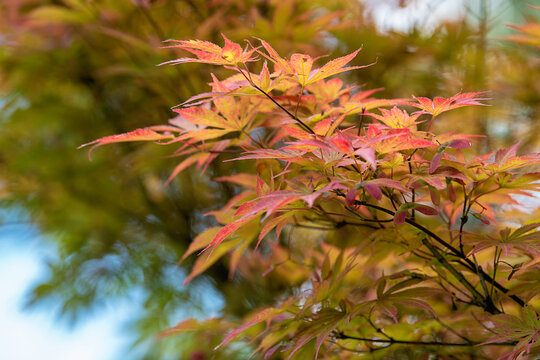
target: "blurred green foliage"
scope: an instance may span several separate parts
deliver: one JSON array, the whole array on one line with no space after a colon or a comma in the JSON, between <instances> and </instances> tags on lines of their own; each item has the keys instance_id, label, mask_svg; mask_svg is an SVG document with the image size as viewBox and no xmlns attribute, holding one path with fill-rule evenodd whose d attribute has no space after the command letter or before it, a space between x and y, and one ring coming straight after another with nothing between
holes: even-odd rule
<instances>
[{"instance_id":1,"label":"blurred green foliage","mask_svg":"<svg viewBox=\"0 0 540 360\"><path fill-rule=\"evenodd\" d=\"M179 354L192 354L193 359L210 358L211 345L199 349L193 341L152 341L154 334L179 320L183 313L206 315L205 297L215 293L215 301L224 303L223 313L235 317L290 291L277 279L271 280L237 276L229 282L226 264L217 264L202 278L185 288L181 287L184 272L175 265L194 236L213 223L202 214L223 205L236 191L233 187L208 181L221 174L239 170L237 164L216 162L203 176L196 170L182 173L168 186L163 184L176 164L167 147L125 144L95 151L90 162L85 151L76 150L77 146L102 136L124 132L140 127L165 123L174 116L170 108L197 93L208 91L208 67L187 65L180 67L155 65L182 55L161 47L165 39L202 39L221 43L220 32L235 41L262 37L283 54L299 52L336 57L364 45L356 64L378 63L374 66L348 75L367 88L384 87L382 97L444 96L463 91L492 90L495 107L471 109L468 117L446 117L446 122L434 124L442 129L494 134L496 143L480 143L484 147L494 148L520 140L528 151L538 147L540 100L538 50L490 37L491 14L480 11L476 17L441 23L429 33L415 26L407 33L381 32L363 2L284 0L215 0L52 1L24 0L0 4L0 172L2 207L22 207L59 254L47 264L49 271L43 282L34 288L28 304L61 304L61 314L73 322L88 310L119 298L133 296L142 301L144 309L132 322L140 343L146 344L146 358L173 358ZM228 349L212 358L242 358L241 352L232 355ZM514 11L524 9L523 2L516 1ZM206 339L216 345L221 339Z\"/></svg>"}]
</instances>

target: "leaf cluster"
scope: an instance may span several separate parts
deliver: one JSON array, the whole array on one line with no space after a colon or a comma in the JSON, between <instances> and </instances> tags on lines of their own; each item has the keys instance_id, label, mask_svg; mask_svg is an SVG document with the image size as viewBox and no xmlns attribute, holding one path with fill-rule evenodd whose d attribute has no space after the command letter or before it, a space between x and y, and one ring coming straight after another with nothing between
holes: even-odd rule
<instances>
[{"instance_id":1,"label":"leaf cluster","mask_svg":"<svg viewBox=\"0 0 540 360\"><path fill-rule=\"evenodd\" d=\"M177 145L174 155L184 157L170 177L174 177L193 164L204 170L226 153L232 161L251 161L251 172L234 174L216 179L238 186L238 192L225 206L210 213L222 226L206 230L194 240L184 257L200 252L185 285L223 257L229 258L229 275L239 274L284 283L289 295L247 317L242 325L228 334L219 346L226 346L248 331L258 337L253 351L267 358L347 358L351 352L358 356L388 356L403 347L415 346L428 355L434 347L466 356L512 358L537 351L538 319L535 296L522 299L520 275L538 266L538 223L504 224L502 205L517 202L513 196L540 190L540 174L522 170L540 162L540 154L517 155L518 144L479 156L469 150L476 137L468 134L431 132L432 125L443 118L442 114L462 107L485 105L485 92L459 93L447 98L378 99L372 95L378 90L365 90L328 77L365 66L347 66L360 50L318 66L308 54L293 54L288 60L262 39L258 47L249 42L244 49L224 36L224 47L200 41L179 41L173 46L196 56L165 63L197 62L222 66L234 73L221 80L212 74L211 91L192 97L175 110L179 115L167 125L160 125L93 141L94 146L127 141L159 141L163 145ZM187 321L165 331L166 335L209 328L204 323L186 328ZM251 70L256 60L263 61L256 72ZM417 126L428 121L428 128Z\"/></svg>"}]
</instances>

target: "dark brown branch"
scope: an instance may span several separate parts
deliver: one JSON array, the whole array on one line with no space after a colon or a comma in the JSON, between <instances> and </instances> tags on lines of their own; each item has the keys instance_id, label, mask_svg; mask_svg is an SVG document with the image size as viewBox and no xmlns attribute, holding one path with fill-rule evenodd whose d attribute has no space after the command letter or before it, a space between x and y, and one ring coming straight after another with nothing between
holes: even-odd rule
<instances>
[{"instance_id":1,"label":"dark brown branch","mask_svg":"<svg viewBox=\"0 0 540 360\"><path fill-rule=\"evenodd\" d=\"M369 323L371 327L379 333L384 336L389 340L394 340L391 336L387 335L383 330L375 325L370 318L371 314L370 312L370 316L363 316L368 323Z\"/></svg>"},{"instance_id":2,"label":"dark brown branch","mask_svg":"<svg viewBox=\"0 0 540 360\"><path fill-rule=\"evenodd\" d=\"M466 337L462 335L455 330L451 327L443 322L442 320L437 317L434 316L434 320L436 321L444 327L449 331L466 342L470 344L472 344L472 341Z\"/></svg>"},{"instance_id":3,"label":"dark brown branch","mask_svg":"<svg viewBox=\"0 0 540 360\"><path fill-rule=\"evenodd\" d=\"M470 347L482 344L477 342L463 343L446 342L432 341L410 341L406 340L386 339L376 339L353 336L345 334L343 332L339 332L335 334L335 339L345 339L362 341L372 343L396 344L409 345L415 345L438 346L449 346ZM505 342L501 343L494 343L486 344L486 346L514 346L518 342Z\"/></svg>"},{"instance_id":4,"label":"dark brown branch","mask_svg":"<svg viewBox=\"0 0 540 360\"><path fill-rule=\"evenodd\" d=\"M362 127L363 127L364 115L366 111L366 107L362 107L361 113L360 115L360 119L357 132L357 135L360 136Z\"/></svg>"},{"instance_id":5,"label":"dark brown branch","mask_svg":"<svg viewBox=\"0 0 540 360\"><path fill-rule=\"evenodd\" d=\"M297 122L306 130L312 134L316 133L307 125L301 120L293 114L280 104L267 93L259 87L256 85L252 83L251 85L263 94L277 106L282 110L287 113L287 115Z\"/></svg>"},{"instance_id":6,"label":"dark brown branch","mask_svg":"<svg viewBox=\"0 0 540 360\"><path fill-rule=\"evenodd\" d=\"M467 195L464 187L463 192L464 190L464 200L462 214L460 221L459 238L459 244L461 253L464 255L464 252L462 238L464 226L467 222L468 221L467 210Z\"/></svg>"},{"instance_id":7,"label":"dark brown branch","mask_svg":"<svg viewBox=\"0 0 540 360\"><path fill-rule=\"evenodd\" d=\"M338 229L335 227L325 227L310 225L295 223L294 226L302 228L312 229L316 230L327 231L333 231Z\"/></svg>"},{"instance_id":8,"label":"dark brown branch","mask_svg":"<svg viewBox=\"0 0 540 360\"><path fill-rule=\"evenodd\" d=\"M466 192L465 186L463 186L464 200L462 214L460 222L459 239L459 243L460 249L462 256L465 256L463 246L463 230L465 225L468 221L468 214L469 210L472 205L472 201L467 209L467 203L469 198ZM475 255L473 255L474 267L485 295L485 300L486 306L490 309L494 309L498 311L494 303L491 295L487 288L485 280L482 272L480 272L481 267L479 266L477 261ZM495 276L492 278L495 279Z\"/></svg>"},{"instance_id":9,"label":"dark brown branch","mask_svg":"<svg viewBox=\"0 0 540 360\"><path fill-rule=\"evenodd\" d=\"M418 149L415 149L410 155L407 161L408 164L409 174L413 175L412 174L412 161L411 163L412 158ZM412 198L411 200L413 204L416 200L416 193L414 187L412 190ZM413 207L411 215L413 222L415 219L415 210Z\"/></svg>"},{"instance_id":10,"label":"dark brown branch","mask_svg":"<svg viewBox=\"0 0 540 360\"><path fill-rule=\"evenodd\" d=\"M439 252L436 247L424 238L422 242L430 251L444 268L445 268L470 292L474 299L474 304L483 307L487 311L491 313L501 313L496 308L492 309L486 302L484 298L467 279L448 262Z\"/></svg>"},{"instance_id":11,"label":"dark brown branch","mask_svg":"<svg viewBox=\"0 0 540 360\"><path fill-rule=\"evenodd\" d=\"M252 86L264 95L283 111L291 118L296 121L299 125L312 134L316 133L307 125L301 120L293 114L280 104L271 96L266 92L259 87L238 67L236 67L236 68L246 79L250 84Z\"/></svg>"},{"instance_id":12,"label":"dark brown branch","mask_svg":"<svg viewBox=\"0 0 540 360\"><path fill-rule=\"evenodd\" d=\"M470 270L474 272L475 264L457 249L437 235L420 224L406 217L405 222L420 230L429 236L449 250L457 257L465 262ZM483 277L487 281L505 294L509 292L509 290L499 283L488 274L484 272L479 266L478 271ZM355 205L361 205L381 211L391 216L395 216L394 212L385 208L363 201L355 200ZM512 300L521 306L525 306L525 303L522 299L515 295L508 295ZM338 191L339 196L344 196L344 194Z\"/></svg>"}]
</instances>

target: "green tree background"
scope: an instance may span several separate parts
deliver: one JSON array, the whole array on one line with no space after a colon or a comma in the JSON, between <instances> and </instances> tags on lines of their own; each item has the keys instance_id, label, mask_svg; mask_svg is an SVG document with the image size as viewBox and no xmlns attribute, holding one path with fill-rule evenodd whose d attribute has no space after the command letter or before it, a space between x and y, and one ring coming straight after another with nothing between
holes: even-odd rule
<instances>
[{"instance_id":1,"label":"green tree background","mask_svg":"<svg viewBox=\"0 0 540 360\"><path fill-rule=\"evenodd\" d=\"M237 42L254 36L266 39L283 55L298 52L337 57L364 45L356 64L378 63L360 72L348 74L350 80L368 88L383 87L382 97L445 96L461 91L491 90L494 106L474 108L448 117L437 125L442 130L489 134L491 140L480 142L481 151L521 141L523 151L539 150L540 102L538 48L504 41L513 31L501 25L506 21L520 23L534 20L534 12L521 1L472 1L455 19L439 22L424 11L423 19L406 23L406 32L382 28L372 2L282 0L278 1L235 0L129 1L104 0L89 2L82 0L46 1L7 1L0 6L0 152L1 206L6 209L22 209L59 255L47 263L48 272L43 282L33 289L27 305L60 304L60 316L74 323L85 313L117 298L136 297L142 300L144 311L134 316L131 326L138 343L145 344L146 358L172 358L195 353L194 341L171 339L155 341L153 336L188 313L205 317L209 296L223 299L222 313L238 317L288 291L285 281L271 281L238 276L229 282L226 264L218 264L187 287L180 286L186 273L176 264L195 235L214 223L202 215L224 204L237 191L234 187L209 181L222 173L239 170L231 163L216 163L202 176L198 170L182 173L169 185L164 184L177 162L166 147L127 144L96 150L89 162L86 151L76 150L79 145L102 136L124 132L140 127L165 123L174 116L170 108L197 93L208 91L207 69L200 66L155 66L180 55L162 47L165 39L202 39L220 43L220 32ZM381 2L394 14L410 15L419 2L411 1ZM242 349L214 353L215 358L242 358Z\"/></svg>"}]
</instances>

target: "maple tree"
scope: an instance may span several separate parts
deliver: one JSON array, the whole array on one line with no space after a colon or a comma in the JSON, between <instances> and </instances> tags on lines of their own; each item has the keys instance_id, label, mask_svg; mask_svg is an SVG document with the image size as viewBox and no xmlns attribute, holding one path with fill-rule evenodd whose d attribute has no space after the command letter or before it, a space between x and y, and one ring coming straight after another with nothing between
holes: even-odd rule
<instances>
[{"instance_id":1,"label":"maple tree","mask_svg":"<svg viewBox=\"0 0 540 360\"><path fill-rule=\"evenodd\" d=\"M488 92L460 93L448 98L374 99L375 91L347 85L333 75L365 66L348 66L359 50L318 67L308 54L295 54L285 59L262 38L259 47L248 42L245 48L223 36L225 46L197 40L175 42L169 46L190 52L196 57L175 59L163 65L190 62L221 65L234 73L223 81L212 75L212 91L194 96L175 109L178 116L168 125L154 126L100 139L84 145L98 146L125 141L159 141L160 145L178 144L173 156L184 157L172 172L171 178L195 163L203 172L210 163L226 155L228 161L253 161L253 172L231 174L214 180L233 184L239 191L223 208L208 213L222 225L207 229L195 238L182 259L198 254L186 284L224 257L228 259L231 278L235 273L281 283L285 288L273 304L254 312L239 325L228 319L186 320L162 333L162 337L186 332L205 333L230 329L218 348L248 336L256 342L244 345L265 358L314 358L337 359L391 356L405 351L417 354L452 354L461 358L490 358L511 359L539 353L540 321L534 292L527 286L539 265L540 224L522 216L505 222L506 204L518 204L515 195L529 196L540 189L540 173L524 172L527 167L540 163L540 154L518 155L518 144L479 156L469 150L476 135L431 132L441 113L465 106L487 105ZM427 131L418 130L418 123L428 121Z\"/></svg>"}]
</instances>

